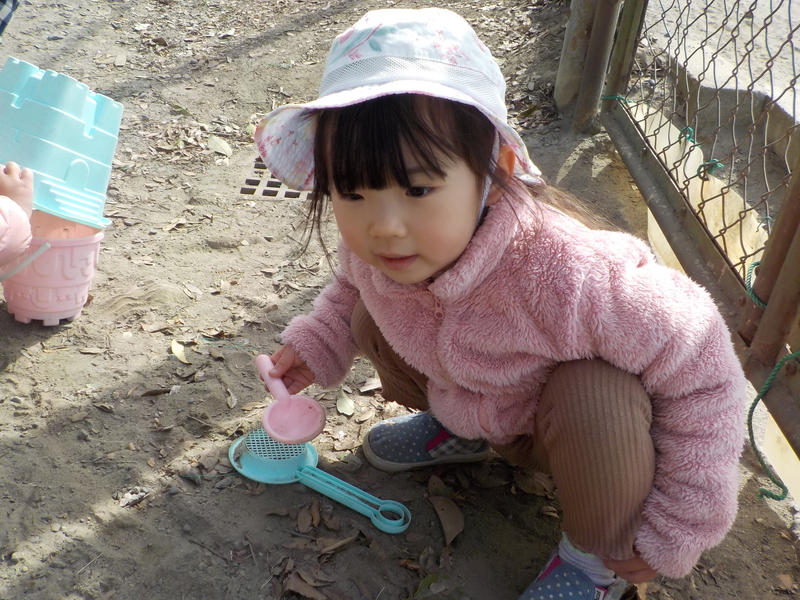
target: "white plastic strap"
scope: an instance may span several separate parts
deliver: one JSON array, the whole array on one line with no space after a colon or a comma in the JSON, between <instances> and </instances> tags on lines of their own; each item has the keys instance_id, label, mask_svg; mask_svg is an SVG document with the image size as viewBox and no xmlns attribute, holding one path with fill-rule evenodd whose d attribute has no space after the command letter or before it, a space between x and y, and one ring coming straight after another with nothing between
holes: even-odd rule
<instances>
[{"instance_id":1,"label":"white plastic strap","mask_svg":"<svg viewBox=\"0 0 800 600\"><path fill-rule=\"evenodd\" d=\"M0 281L10 278L19 272L48 250L52 246L47 242L45 242L35 251L21 263L7 272L0 275Z\"/></svg>"}]
</instances>

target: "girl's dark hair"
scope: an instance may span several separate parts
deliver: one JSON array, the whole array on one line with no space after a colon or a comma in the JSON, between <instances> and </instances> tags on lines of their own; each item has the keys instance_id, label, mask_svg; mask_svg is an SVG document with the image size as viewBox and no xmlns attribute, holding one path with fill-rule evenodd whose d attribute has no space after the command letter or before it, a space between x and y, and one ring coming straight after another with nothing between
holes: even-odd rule
<instances>
[{"instance_id":1,"label":"girl's dark hair","mask_svg":"<svg viewBox=\"0 0 800 600\"><path fill-rule=\"evenodd\" d=\"M302 251L306 250L314 233L328 255L322 236L322 223L332 191L350 192L360 188L383 189L395 183L405 187L411 187L403 152L406 148L417 162L414 166L422 168L428 175L443 176L449 161L463 160L481 182L490 177L493 184L501 186L505 192L522 199L528 196L520 180L498 177L493 151L496 129L489 119L474 106L421 94L393 94L345 107L309 111L307 118L317 120L314 144L315 185L309 196ZM542 185L529 188L531 195L568 213L591 226L603 225L582 209L568 194Z\"/></svg>"}]
</instances>

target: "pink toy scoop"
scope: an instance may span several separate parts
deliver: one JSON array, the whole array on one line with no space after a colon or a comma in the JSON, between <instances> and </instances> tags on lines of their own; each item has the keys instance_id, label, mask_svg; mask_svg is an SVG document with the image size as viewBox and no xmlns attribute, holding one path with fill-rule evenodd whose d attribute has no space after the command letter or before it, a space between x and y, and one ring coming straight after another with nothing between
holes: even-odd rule
<instances>
[{"instance_id":1,"label":"pink toy scoop","mask_svg":"<svg viewBox=\"0 0 800 600\"><path fill-rule=\"evenodd\" d=\"M316 438L323 430L326 419L324 408L316 401L308 397L300 395L290 395L281 379L270 376L269 371L275 366L267 355L258 355L255 360L257 368L262 379L266 384L275 401L270 404L263 413L263 427L267 434L275 441L286 444L301 444Z\"/></svg>"}]
</instances>

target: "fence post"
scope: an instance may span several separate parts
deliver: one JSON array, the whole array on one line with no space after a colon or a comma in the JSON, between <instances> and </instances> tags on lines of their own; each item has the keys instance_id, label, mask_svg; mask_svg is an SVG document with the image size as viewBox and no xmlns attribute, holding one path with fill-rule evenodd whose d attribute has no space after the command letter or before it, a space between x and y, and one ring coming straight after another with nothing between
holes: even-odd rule
<instances>
[{"instance_id":1,"label":"fence post","mask_svg":"<svg viewBox=\"0 0 800 600\"><path fill-rule=\"evenodd\" d=\"M797 314L800 303L800 238L800 228L794 232L793 238L780 269L767 305L750 347L750 356L762 364L773 364L777 359L778 355L785 343L793 321Z\"/></svg>"},{"instance_id":2,"label":"fence post","mask_svg":"<svg viewBox=\"0 0 800 600\"><path fill-rule=\"evenodd\" d=\"M793 170L790 178L787 195L766 244L755 282L752 287L753 294L765 304L770 300L780 271L785 262L789 248L796 234L800 229L800 160ZM749 346L752 342L760 324L764 311L751 301L744 309L737 332ZM767 362L772 359L767 358Z\"/></svg>"},{"instance_id":3,"label":"fence post","mask_svg":"<svg viewBox=\"0 0 800 600\"><path fill-rule=\"evenodd\" d=\"M623 7L616 41L612 50L604 94L609 98L602 102L602 110L607 112L616 98L625 96L637 50L637 45L644 22L644 16L647 10L648 0L625 0Z\"/></svg>"},{"instance_id":4,"label":"fence post","mask_svg":"<svg viewBox=\"0 0 800 600\"><path fill-rule=\"evenodd\" d=\"M596 11L598 0L572 0L570 6L570 15L566 26L554 91L554 101L560 113L566 114L573 108L580 89L591 31Z\"/></svg>"},{"instance_id":5,"label":"fence post","mask_svg":"<svg viewBox=\"0 0 800 600\"><path fill-rule=\"evenodd\" d=\"M600 130L596 119L613 43L615 30L622 0L598 0L593 24L575 112L574 128L577 133L593 133Z\"/></svg>"}]
</instances>

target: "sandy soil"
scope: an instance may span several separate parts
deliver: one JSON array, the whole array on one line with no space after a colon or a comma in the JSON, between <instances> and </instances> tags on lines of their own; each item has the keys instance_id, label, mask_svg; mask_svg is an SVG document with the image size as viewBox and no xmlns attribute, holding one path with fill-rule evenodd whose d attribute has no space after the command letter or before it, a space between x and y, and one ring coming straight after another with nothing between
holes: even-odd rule
<instances>
[{"instance_id":1,"label":"sandy soil","mask_svg":"<svg viewBox=\"0 0 800 600\"><path fill-rule=\"evenodd\" d=\"M411 527L400 535L383 534L364 517L298 483L266 486L241 478L226 457L232 441L257 427L267 397L254 372L253 355L275 350L279 333L291 317L307 309L330 273L317 247L297 258L302 198L274 198L240 192L257 184L250 132L258 117L279 104L314 98L325 52L333 36L371 8L389 5L422 6L413 2L282 0L260 3L223 0L29 0L21 6L1 44L2 54L70 75L126 105L106 210L113 223L105 233L90 302L78 320L55 327L16 323L0 302L0 599L46 599L400 599L415 598L515 600L535 576L558 539L558 502L547 481L515 470L497 459L478 465L393 475L378 472L364 462L359 440L372 423L402 410L382 399L369 363L359 361L342 390L312 390L328 410L327 429L315 442L323 469L376 496L402 502L412 511ZM575 137L550 102L568 7L547 0L443 3L468 18L501 60L509 81L509 101L536 161L551 180L579 194L619 226L643 236L646 208L606 136ZM725 543L704 555L694 573L682 580L656 579L647 592L650 599L758 599L796 595L800 573L790 507L756 499L763 477L747 456L742 464L741 514ZM464 528L448 544L445 532L457 531L459 514ZM431 499L444 507L440 521Z\"/></svg>"}]
</instances>

